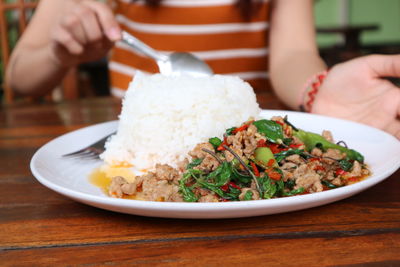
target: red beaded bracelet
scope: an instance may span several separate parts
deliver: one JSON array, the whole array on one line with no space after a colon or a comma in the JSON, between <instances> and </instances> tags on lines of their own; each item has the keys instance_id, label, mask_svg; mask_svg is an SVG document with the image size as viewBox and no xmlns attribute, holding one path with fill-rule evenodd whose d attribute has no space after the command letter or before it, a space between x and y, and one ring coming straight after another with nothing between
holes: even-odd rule
<instances>
[{"instance_id":1,"label":"red beaded bracelet","mask_svg":"<svg viewBox=\"0 0 400 267\"><path fill-rule=\"evenodd\" d=\"M307 112L311 112L315 97L318 92L321 85L328 73L328 71L322 71L312 76L307 82L302 91L300 95L299 101L299 109L302 111Z\"/></svg>"}]
</instances>

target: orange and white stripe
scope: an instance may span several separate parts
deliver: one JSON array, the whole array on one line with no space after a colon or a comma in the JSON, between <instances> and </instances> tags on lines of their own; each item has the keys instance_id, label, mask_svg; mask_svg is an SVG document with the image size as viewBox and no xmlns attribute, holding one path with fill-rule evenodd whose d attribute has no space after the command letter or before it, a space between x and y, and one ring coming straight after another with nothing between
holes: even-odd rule
<instances>
[{"instance_id":1,"label":"orange and white stripe","mask_svg":"<svg viewBox=\"0 0 400 267\"><path fill-rule=\"evenodd\" d=\"M115 7L116 17L122 28L129 32L160 52L165 53L170 53L174 51L186 51L194 54L208 63L215 72L219 74L236 75L250 82L256 91L268 88L268 74L267 70L268 52L268 36L269 22L268 15L269 1L265 0L260 4L258 12L248 21L244 21L239 9L235 6L236 0L162 0L160 7L149 7L142 1L115 0ZM109 67L111 79L112 95L122 97L132 78L138 70L151 73L158 72L158 67L154 61L138 53L123 43L119 42L115 46L110 59Z\"/></svg>"}]
</instances>

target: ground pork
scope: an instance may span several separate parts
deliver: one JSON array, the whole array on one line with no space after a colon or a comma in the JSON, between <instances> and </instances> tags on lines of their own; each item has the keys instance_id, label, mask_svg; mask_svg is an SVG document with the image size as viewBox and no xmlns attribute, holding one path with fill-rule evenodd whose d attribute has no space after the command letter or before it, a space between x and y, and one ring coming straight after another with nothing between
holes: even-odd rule
<instances>
[{"instance_id":1,"label":"ground pork","mask_svg":"<svg viewBox=\"0 0 400 267\"><path fill-rule=\"evenodd\" d=\"M213 156L209 153L206 152L202 149L208 149L206 150L214 151L213 147L210 143L206 142L208 143L203 143L196 145L196 146L193 150L189 152L189 155L194 159L203 159L200 165L194 167L195 169L204 170L209 170L213 171L213 170L217 169L220 164L218 160Z\"/></svg>"},{"instance_id":2,"label":"ground pork","mask_svg":"<svg viewBox=\"0 0 400 267\"><path fill-rule=\"evenodd\" d=\"M296 184L295 189L301 188L301 187L310 192L319 192L323 190L323 188L320 180L320 176L312 169L307 166L307 164L302 164L295 170L293 174L296 180Z\"/></svg>"},{"instance_id":3,"label":"ground pork","mask_svg":"<svg viewBox=\"0 0 400 267\"><path fill-rule=\"evenodd\" d=\"M250 124L246 130L243 130L236 133L237 134L227 136L226 140L228 145L240 156L244 155L244 156L248 157L252 155L257 147L257 144L259 140L263 138L260 134L258 134L256 126L252 124ZM230 158L232 157L228 155L229 159Z\"/></svg>"},{"instance_id":4,"label":"ground pork","mask_svg":"<svg viewBox=\"0 0 400 267\"><path fill-rule=\"evenodd\" d=\"M334 149L330 148L324 153L323 153L322 157L323 157L325 162L329 164L334 164L338 161L336 160L341 160L345 158L347 154L343 153L337 149Z\"/></svg>"},{"instance_id":5,"label":"ground pork","mask_svg":"<svg viewBox=\"0 0 400 267\"><path fill-rule=\"evenodd\" d=\"M182 175L175 169L168 165L162 164L157 164L154 172L149 172L146 174L135 178L134 182L128 183L123 177L119 176L113 177L109 189L109 195L115 197L121 198L124 195L138 195L145 200L154 201L184 201L179 193L178 182Z\"/></svg>"},{"instance_id":6,"label":"ground pork","mask_svg":"<svg viewBox=\"0 0 400 267\"><path fill-rule=\"evenodd\" d=\"M136 177L134 182L130 183L124 178L120 176L115 176L117 177L113 177L111 183L109 187L109 195L113 197L120 198L125 194L126 195L132 195L139 191L140 191L141 184L143 180L143 177L137 176L139 177Z\"/></svg>"},{"instance_id":7,"label":"ground pork","mask_svg":"<svg viewBox=\"0 0 400 267\"><path fill-rule=\"evenodd\" d=\"M354 161L353 165L350 171L351 172L349 172L344 175L346 179L347 178L356 177L362 176L363 172L362 174L362 168L361 164L357 161Z\"/></svg>"},{"instance_id":8,"label":"ground pork","mask_svg":"<svg viewBox=\"0 0 400 267\"><path fill-rule=\"evenodd\" d=\"M321 135L328 141L332 143L334 143L334 140L331 132L327 130L323 130L323 131Z\"/></svg>"},{"instance_id":9,"label":"ground pork","mask_svg":"<svg viewBox=\"0 0 400 267\"><path fill-rule=\"evenodd\" d=\"M297 154L293 154L295 155L291 155L287 157L286 158L285 160L289 162L291 162L297 164L297 165L302 163L305 161Z\"/></svg>"}]
</instances>

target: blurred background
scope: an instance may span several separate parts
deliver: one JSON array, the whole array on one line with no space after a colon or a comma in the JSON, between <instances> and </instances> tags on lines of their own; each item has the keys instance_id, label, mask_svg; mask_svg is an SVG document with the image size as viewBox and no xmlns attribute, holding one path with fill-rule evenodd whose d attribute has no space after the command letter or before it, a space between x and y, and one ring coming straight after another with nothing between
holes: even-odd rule
<instances>
[{"instance_id":1,"label":"blurred background","mask_svg":"<svg viewBox=\"0 0 400 267\"><path fill-rule=\"evenodd\" d=\"M389 54L400 53L400 0L315 0L315 17L317 29L317 39L321 55L330 66L342 61L362 55L374 53ZM0 34L1 38L0 57L0 99L1 103L11 102L13 97L8 94L4 84L4 73L9 55L33 13L38 0L0 0ZM62 85L44 100L57 101L69 99L109 95L108 80L107 59L85 64L70 72ZM63 90L62 87L79 88L79 90ZM393 82L399 83L398 79Z\"/></svg>"}]
</instances>

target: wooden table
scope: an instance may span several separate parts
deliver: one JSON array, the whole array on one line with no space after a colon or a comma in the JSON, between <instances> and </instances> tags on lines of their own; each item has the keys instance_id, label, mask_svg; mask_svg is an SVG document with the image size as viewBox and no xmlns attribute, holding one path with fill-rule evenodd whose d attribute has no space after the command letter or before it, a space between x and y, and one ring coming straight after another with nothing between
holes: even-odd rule
<instances>
[{"instance_id":1,"label":"wooden table","mask_svg":"<svg viewBox=\"0 0 400 267\"><path fill-rule=\"evenodd\" d=\"M75 202L48 189L37 182L30 172L29 163L32 156L38 148L59 135L92 124L116 119L120 109L119 101L109 98L82 100L62 104L20 105L0 109L0 266L76 265L81 266L161 265L174 266L179 265L202 266L333 266L352 265L373 266L400 266L400 170L383 182L355 196L332 204L306 210L282 214L248 218L215 220L192 220L151 218L121 214L99 209ZM283 108L272 95L266 93L258 95L262 108Z\"/></svg>"}]
</instances>

